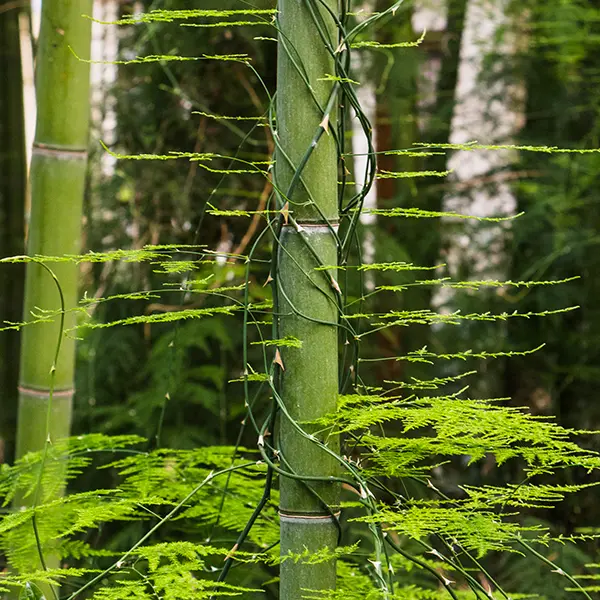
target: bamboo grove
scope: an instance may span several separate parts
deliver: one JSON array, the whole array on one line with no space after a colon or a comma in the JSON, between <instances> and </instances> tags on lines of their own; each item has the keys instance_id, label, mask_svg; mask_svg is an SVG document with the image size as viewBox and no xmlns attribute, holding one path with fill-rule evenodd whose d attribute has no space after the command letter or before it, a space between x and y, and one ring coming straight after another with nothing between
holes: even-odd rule
<instances>
[{"instance_id":1,"label":"bamboo grove","mask_svg":"<svg viewBox=\"0 0 600 600\"><path fill-rule=\"evenodd\" d=\"M157 64L169 75L172 62L192 68L200 62L257 88L250 93L254 114L228 115L198 107L187 115L240 137L232 154L183 148L131 154L103 145L103 152L152 176L153 164L187 163L191 172L217 180L207 191L191 243L165 243L153 238L136 247L79 253L87 127L86 96L90 18L81 17L81 3L44 1L38 63L38 123L31 174L32 211L27 254L0 259L2 269L25 263L28 272L23 322L6 321L0 332L22 331L22 358L16 462L1 465L0 490L6 510L0 521L0 543L9 567L0 578L0 590L23 598L172 599L280 597L284 600L517 598L518 590L506 589L495 563L505 555L538 562L557 587L591 600L595 592L593 564L572 574L547 548L595 538L595 531L564 537L527 518L527 510L548 507L593 484L600 457L581 443L591 432L568 429L498 398L474 398L468 388L481 362L527 356L544 348L432 351L425 347L389 357L366 356L363 349L376 334L409 327L444 328L561 317L577 308L566 304L550 310L463 312L404 307L400 302L376 303L381 297L396 298L410 287L480 290L554 288L571 280L460 281L436 275L435 266L401 261L363 262L361 217L365 196L378 179L445 178L445 170L390 171L378 167L379 156L372 143L373 128L358 101L351 53L418 46L422 38L383 44L369 38L377 27L402 16L403 1L359 18L345 2L280 0L277 8L154 10L120 19L119 27L145 29L158 52L113 61L128 70ZM148 336L160 329L160 364L145 406L154 434L142 436L124 427L115 436L93 431L69 438L75 339L136 328ZM212 354L216 346L222 360L234 360L236 374L218 389L220 403L228 393L239 399L236 444L199 440L190 448L176 446L165 425L181 397L202 395L221 376ZM152 26L196 27L198 39L210 30L245 28L268 32L255 38L277 52L275 92L247 52L222 50L185 55L162 54ZM162 282L111 294L97 289L77 302L77 269L88 273L100 268L128 274L128 269L147 269ZM448 484L438 473L450 463L466 474L469 466L489 459L512 473L510 484ZM506 217L478 217L417 207L382 207L369 210L380 219L433 222L442 218L489 224L506 223ZM244 246L221 248L205 243L207 223L257 223ZM453 145L431 142L387 152L420 161L458 149L473 153L494 148L480 144ZM377 380L368 366L383 359L421 367L427 376ZM226 186L236 176L245 176L260 193L255 209L224 204L223 198L245 190ZM358 119L368 147L364 173L353 172L353 152L347 136L351 119ZM520 152L556 156L597 152L521 145ZM190 384L179 381L187 355L195 358ZM227 330L239 331L241 352L235 356L228 344ZM555 477L567 471L586 474L582 483L565 483ZM145 308L136 314L110 312L118 303ZM378 285L380 274L397 276L395 285ZM124 406L122 419L143 417ZM364 280L374 274L375 288L367 291Z\"/></svg>"}]
</instances>

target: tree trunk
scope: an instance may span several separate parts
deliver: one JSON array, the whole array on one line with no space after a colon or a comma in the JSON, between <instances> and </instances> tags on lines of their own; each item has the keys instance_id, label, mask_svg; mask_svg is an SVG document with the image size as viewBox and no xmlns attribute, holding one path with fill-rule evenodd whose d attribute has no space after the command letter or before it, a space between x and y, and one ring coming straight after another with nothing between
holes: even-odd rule
<instances>
[{"instance_id":1,"label":"tree trunk","mask_svg":"<svg viewBox=\"0 0 600 600\"><path fill-rule=\"evenodd\" d=\"M33 4L28 0L24 9L19 15L20 41L23 87L24 121L26 153L27 176L29 179L29 171L31 163L31 156L33 145L37 112L35 88L35 71L34 50L38 40L34 36L33 24L35 11ZM25 215L30 212L30 194L28 188L26 196ZM27 238L28 225L25 221L25 238Z\"/></svg>"},{"instance_id":2,"label":"tree trunk","mask_svg":"<svg viewBox=\"0 0 600 600\"><path fill-rule=\"evenodd\" d=\"M283 469L301 476L328 478L337 472L337 461L314 441L298 431L298 424L310 434L311 428L304 423L336 410L338 387L338 343L337 326L338 312L334 287L335 270L314 271L319 264L334 266L337 262L337 245L332 229L337 227L337 156L333 137L329 134L322 135L302 171L303 182L290 189L295 169L300 165L323 121L323 112L332 91L332 82L322 81L326 74L335 74L334 63L314 23L308 4L292 0L279 0L279 19L281 30L278 58L277 133L280 146L276 155L276 183L289 205L291 218L283 224L279 240L278 269L273 275L277 286L280 337L292 336L302 341L302 348L283 348L280 394L285 408L280 417L279 444ZM281 554L315 552L326 547L333 550L337 543L337 529L334 516L339 502L339 486L331 482L301 481L283 475L280 482ZM280 596L281 600L299 600L303 595L302 589L330 590L335 588L335 561L314 564L290 559L281 564ZM317 3L310 3L325 25L323 30L334 50L339 43L332 17ZM338 438L325 440L318 435L334 453L339 451ZM331 12L337 14L337 3L327 0ZM335 127L335 107L330 116L329 128ZM294 63L306 74L307 82L303 80ZM320 107L316 105L307 83L311 86Z\"/></svg>"},{"instance_id":3,"label":"tree trunk","mask_svg":"<svg viewBox=\"0 0 600 600\"><path fill-rule=\"evenodd\" d=\"M77 254L80 250L82 204L86 174L89 98L89 64L76 58L69 46L83 59L89 59L91 21L81 17L82 13L91 15L92 0L43 0L36 76L37 98L37 121L31 168L31 210L27 251L29 256ZM60 320L57 315L51 322L27 326L23 329L20 376L17 442L17 457L43 448L46 441L68 436L70 432L75 350L75 335L64 335L60 327ZM61 310L60 296L52 279L44 268L33 262L27 265L24 310L24 320L31 320L33 312ZM50 267L59 280L67 312L77 304L77 266L72 263L51 263ZM65 314L65 330L74 327L75 321L73 312ZM57 361L55 356L59 339L62 343Z\"/></svg>"},{"instance_id":4,"label":"tree trunk","mask_svg":"<svg viewBox=\"0 0 600 600\"><path fill-rule=\"evenodd\" d=\"M26 164L23 96L18 11L10 0L0 0L0 75L6 86L0 96L0 137L4 146L0 149L0 257L19 255L24 253L24 223L26 184ZM17 388L19 369L19 331L8 331L0 334L0 463L11 460L14 446L18 395ZM23 298L24 269L22 264L5 264L0 270L0 324L5 321L20 322Z\"/></svg>"},{"instance_id":5,"label":"tree trunk","mask_svg":"<svg viewBox=\"0 0 600 600\"><path fill-rule=\"evenodd\" d=\"M105 23L117 21L120 16L120 8L118 0L94 0L93 17L98 20L92 23L91 57L95 61L99 61L90 66L91 129L93 139L96 135L111 149L116 141L116 102L113 89L117 81L118 65L113 63L118 59L119 39L119 26ZM112 155L105 152L100 157L96 172L91 173L92 180L91 186L100 181L110 179L114 174L117 159Z\"/></svg>"},{"instance_id":6,"label":"tree trunk","mask_svg":"<svg viewBox=\"0 0 600 600\"><path fill-rule=\"evenodd\" d=\"M464 144L476 140L482 144L512 144L524 121L524 85L517 80L508 80L507 66L518 49L518 37L515 33L515 25L507 14L508 1L488 0L470 0L467 6L460 58L455 107L451 125L450 144ZM444 209L484 217L491 216L514 215L516 208L516 199L507 181L505 169L515 160L515 152L511 150L483 150L475 152L458 150L451 156L447 167L453 171L452 179L459 191L446 195ZM458 226L467 230L471 237L463 250L459 239L449 241L447 259L450 269L456 273L459 269L459 263L467 259L471 265L470 269L475 277L497 278L505 276L504 251L505 225L483 225L461 222ZM485 259L480 255L485 250Z\"/></svg>"},{"instance_id":7,"label":"tree trunk","mask_svg":"<svg viewBox=\"0 0 600 600\"><path fill-rule=\"evenodd\" d=\"M508 14L509 0L468 0L462 39L454 109L449 140L453 144L465 144L476 140L481 144L512 144L524 121L525 84L509 72L523 39L518 30L520 24ZM515 151L507 149L470 151L460 150L453 153L448 162L452 174L449 180L454 189L444 197L443 210L481 217L513 216L516 211L517 201L510 184L510 167L517 157ZM506 245L510 237L510 222L490 223L448 218L444 220L443 261L447 266L447 274L456 280L502 280L507 278L510 260ZM504 334L497 327L485 333L483 325L477 329L471 327L464 330L469 337L464 344L480 351L480 345L500 347ZM482 367L485 383L477 392L487 397L502 394L499 370L501 363L497 361L492 365L488 362ZM464 294L459 297L456 289L445 287L434 293L433 304L442 311L456 310L460 299L471 302ZM479 295L488 304L498 296L495 289L492 294Z\"/></svg>"},{"instance_id":8,"label":"tree trunk","mask_svg":"<svg viewBox=\"0 0 600 600\"><path fill-rule=\"evenodd\" d=\"M377 107L376 84L371 75L374 65L373 58L369 52L354 51L351 58L351 65L353 77L362 83L356 90L356 95L364 115L371 125L371 145L377 151ZM369 141L364 132L358 116L353 114L352 125L352 146L356 192L362 191L368 180ZM375 236L376 216L367 211L377 208L377 188L375 181L364 197L363 208L360 218L360 222L363 228L362 249L362 263L371 265L375 260ZM364 275L365 288L367 292L372 292L375 288L375 278L373 272L367 271ZM360 6L367 16L374 11L373 2L367 1Z\"/></svg>"}]
</instances>

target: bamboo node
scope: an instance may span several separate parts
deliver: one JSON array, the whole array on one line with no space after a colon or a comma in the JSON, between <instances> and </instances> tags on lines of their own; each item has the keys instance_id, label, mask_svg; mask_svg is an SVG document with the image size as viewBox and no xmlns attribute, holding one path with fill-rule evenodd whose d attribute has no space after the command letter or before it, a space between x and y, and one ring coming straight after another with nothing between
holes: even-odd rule
<instances>
[{"instance_id":1,"label":"bamboo node","mask_svg":"<svg viewBox=\"0 0 600 600\"><path fill-rule=\"evenodd\" d=\"M62 397L69 398L73 396L75 392L74 388L70 388L62 390L56 390L52 391L52 393L50 389L40 389L32 388L24 386L18 386L19 393L24 395L31 396L38 398L42 398L49 399L51 393L54 398L58 398Z\"/></svg>"},{"instance_id":2,"label":"bamboo node","mask_svg":"<svg viewBox=\"0 0 600 600\"><path fill-rule=\"evenodd\" d=\"M331 514L324 514L320 515L314 514L309 515L309 514L294 513L294 514L289 513L285 513L280 510L279 513L280 520L291 522L298 521L306 521L307 523L326 520L337 521L341 515L341 511Z\"/></svg>"},{"instance_id":3,"label":"bamboo node","mask_svg":"<svg viewBox=\"0 0 600 600\"><path fill-rule=\"evenodd\" d=\"M59 160L82 160L87 161L88 154L87 149L75 149L63 146L44 144L35 141L32 147L32 156L44 156Z\"/></svg>"}]
</instances>

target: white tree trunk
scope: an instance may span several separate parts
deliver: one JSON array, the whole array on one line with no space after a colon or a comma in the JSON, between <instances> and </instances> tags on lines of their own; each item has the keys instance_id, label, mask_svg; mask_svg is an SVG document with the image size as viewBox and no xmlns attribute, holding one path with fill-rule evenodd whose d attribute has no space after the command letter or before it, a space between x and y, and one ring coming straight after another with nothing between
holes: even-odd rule
<instances>
[{"instance_id":1,"label":"white tree trunk","mask_svg":"<svg viewBox=\"0 0 600 600\"><path fill-rule=\"evenodd\" d=\"M32 148L35 132L35 125L37 112L34 77L33 41L31 38L32 27L30 24L30 16L24 11L19 14L19 26L22 74L26 149L27 173L29 173L29 167L31 162ZM34 13L32 8L32 18Z\"/></svg>"},{"instance_id":2,"label":"white tree trunk","mask_svg":"<svg viewBox=\"0 0 600 600\"><path fill-rule=\"evenodd\" d=\"M460 53L460 60L455 97L455 106L451 125L450 144L464 144L473 141L483 144L511 144L524 122L524 108L525 90L524 82L511 80L505 72L522 40L518 33L516 24L507 14L508 0L468 0ZM444 198L443 210L482 217L515 215L516 199L506 176L506 169L515 161L516 153L512 150L500 150L454 151L447 166L453 172L450 180L455 189ZM446 219L446 233L442 259L450 276L473 279L504 279L510 262L504 248L510 232L510 221L495 224L483 223L471 220ZM438 308L450 310L455 291L451 288L443 288L434 295L433 303Z\"/></svg>"},{"instance_id":3,"label":"white tree trunk","mask_svg":"<svg viewBox=\"0 0 600 600\"><path fill-rule=\"evenodd\" d=\"M90 71L91 99L91 121L94 137L99 138L109 147L113 145L116 139L116 119L115 100L110 89L115 85L117 77L117 64L110 64L118 59L118 33L116 25L106 25L93 21L92 26L92 34L91 57L93 61ZM93 10L94 20L106 22L116 21L119 17L119 0L95 0ZM100 158L100 177L110 178L115 170L116 159L105 151Z\"/></svg>"},{"instance_id":4,"label":"white tree trunk","mask_svg":"<svg viewBox=\"0 0 600 600\"><path fill-rule=\"evenodd\" d=\"M356 92L359 103L364 114L371 126L371 132L372 148L377 149L376 121L377 115L376 84L370 77L371 63L371 55L367 52L354 51L351 58L351 68L354 75L361 83ZM362 245L362 263L367 264L373 263L375 258L375 235L373 230L376 222L376 216L368 211L377 207L377 192L375 182L373 182L371 187L364 197L363 212L359 218L364 230ZM352 149L354 157L354 172L357 192L362 191L367 183L367 174L369 146L367 138L358 118L355 114L352 123ZM373 291L375 287L375 280L372 272L367 271L365 275L365 287L367 292ZM373 12L374 8L370 0L366 0L358 9L364 11L366 17Z\"/></svg>"},{"instance_id":5,"label":"white tree trunk","mask_svg":"<svg viewBox=\"0 0 600 600\"><path fill-rule=\"evenodd\" d=\"M376 149L376 96L375 83L368 78L370 60L368 55L355 52L352 56L352 67L353 71L361 82L356 93L363 112L371 125L372 146ZM374 182L365 196L360 221L364 228L364 233L362 245L362 262L366 264L374 263L375 255L375 235L373 230L376 220L375 215L369 213L369 209L377 208L377 195L376 186ZM365 186L367 174L367 167L369 148L367 139L357 116L352 119L352 149L354 156L354 169L357 192L362 191ZM367 271L365 278L365 287L368 292L373 291L375 286L373 272Z\"/></svg>"}]
</instances>

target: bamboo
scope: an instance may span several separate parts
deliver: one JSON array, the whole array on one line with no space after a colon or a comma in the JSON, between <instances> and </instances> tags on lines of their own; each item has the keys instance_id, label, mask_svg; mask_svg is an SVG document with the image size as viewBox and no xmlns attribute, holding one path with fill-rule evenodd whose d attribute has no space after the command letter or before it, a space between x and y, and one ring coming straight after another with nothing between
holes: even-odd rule
<instances>
[{"instance_id":1,"label":"bamboo","mask_svg":"<svg viewBox=\"0 0 600 600\"><path fill-rule=\"evenodd\" d=\"M29 256L78 254L80 247L83 197L86 172L89 104L89 64L78 59L70 47L83 59L89 59L91 28L91 21L80 16L92 12L92 0L43 0L41 26L37 57L36 87L37 91L37 119L30 178L32 200L27 251ZM46 441L68 436L70 431L74 373L75 343L73 334L67 336L60 329L59 318L55 317L52 322L29 325L23 329L22 340L17 441L17 457L43 448ZM49 273L37 263L28 263L26 273L24 320L29 320L41 311L60 311L61 306L59 293ZM77 304L77 267L74 263L62 262L49 265L60 283L67 310ZM75 326L73 311L65 314L65 330ZM59 338L63 344L55 365L55 354ZM51 387L55 392L50 406Z\"/></svg>"},{"instance_id":2,"label":"bamboo","mask_svg":"<svg viewBox=\"0 0 600 600\"><path fill-rule=\"evenodd\" d=\"M291 217L282 228L275 278L277 289L280 337L292 336L302 341L302 348L281 348L282 370L280 393L285 408L280 418L279 439L283 468L301 476L326 478L337 473L336 459L297 430L298 423L310 433L312 429L304 423L336 410L338 386L338 349L336 293L331 281L336 272L315 271L315 266L337 264L337 245L332 229L337 225L337 155L332 135L322 134L301 174L306 186L299 184L287 198ZM332 91L331 82L323 81L324 76L335 72L333 60L320 35L307 2L279 0L280 45L278 54L277 133L279 148L276 154L276 185L285 194L293 180L295 168L301 165L323 120L323 112ZM299 481L282 475L280 486L281 554L315 552L326 547L334 549L337 543L337 529L333 515L339 502L339 486L331 482ZM280 574L280 599L297 600L303 596L303 589L330 590L335 588L335 561L316 564L284 559ZM333 20L319 2L313 2L313 12L321 15L331 47L337 48L337 36ZM334 453L340 451L338 438L325 439L321 438ZM320 107L315 102L297 66L306 76ZM337 13L337 2L325 0L333 14ZM329 126L335 125L335 116L331 114Z\"/></svg>"},{"instance_id":3,"label":"bamboo","mask_svg":"<svg viewBox=\"0 0 600 600\"><path fill-rule=\"evenodd\" d=\"M0 0L0 75L7 86L0 94L0 139L4 141L0 152L0 257L24 254L24 222L26 183L25 135L19 27L19 11L12 7L10 0ZM17 387L19 368L19 331L11 330L0 334L0 463L11 460L14 446L17 406ZM0 270L0 328L3 321L20 322L23 299L24 269L22 264L6 264Z\"/></svg>"}]
</instances>

